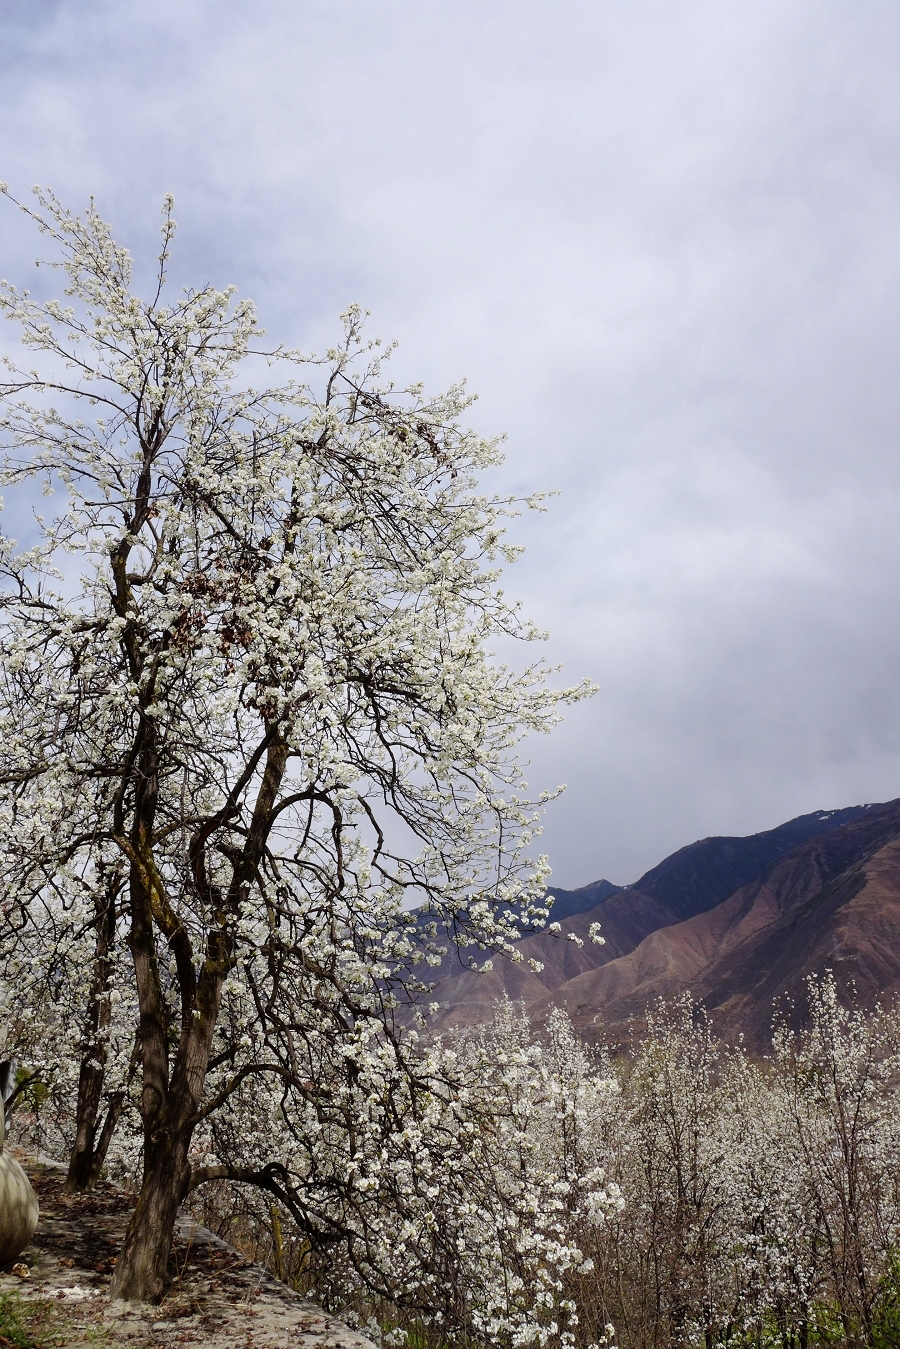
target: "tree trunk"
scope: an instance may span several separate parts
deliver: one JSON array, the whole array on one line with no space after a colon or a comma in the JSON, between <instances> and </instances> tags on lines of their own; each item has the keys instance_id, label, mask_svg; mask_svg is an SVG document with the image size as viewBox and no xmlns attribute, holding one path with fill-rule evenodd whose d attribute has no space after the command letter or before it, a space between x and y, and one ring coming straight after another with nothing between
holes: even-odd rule
<instances>
[{"instance_id":1,"label":"tree trunk","mask_svg":"<svg viewBox=\"0 0 900 1349\"><path fill-rule=\"evenodd\" d=\"M69 1167L64 1188L68 1194L93 1188L99 1177L113 1134L124 1104L126 1092L118 1091L110 1097L103 1125L99 1127L99 1091L83 1098L80 1080L76 1120L76 1136L70 1157Z\"/></svg>"},{"instance_id":2,"label":"tree trunk","mask_svg":"<svg viewBox=\"0 0 900 1349\"><path fill-rule=\"evenodd\" d=\"M76 1135L69 1162L65 1191L71 1193L91 1188L96 1182L124 1102L125 1092L117 1092L109 1102L105 1120L101 1128L99 1121L108 1052L106 1036L111 1022L110 996L112 973L111 953L115 937L116 902L121 885L121 877L117 871L110 871L102 888L95 894L95 942L92 980L81 1045L82 1052L76 1109Z\"/></svg>"},{"instance_id":3,"label":"tree trunk","mask_svg":"<svg viewBox=\"0 0 900 1349\"><path fill-rule=\"evenodd\" d=\"M112 1297L132 1301L159 1301L168 1283L168 1263L177 1212L190 1187L189 1149L203 1093L224 980L233 960L233 937L224 929L208 932L206 955L197 976L188 932L171 908L153 859L151 843L157 784L154 732L148 731L131 844L127 850L132 862L129 880L131 928L127 941L132 955L140 1012L139 1038L143 1075L141 1109L144 1126L143 1186L118 1259L110 1291ZM230 895L232 912L237 912L247 877L257 865L271 825L271 807L286 768L287 746L281 741L271 743L243 857L235 864ZM181 1005L181 1028L171 1076L169 1070L171 1016L161 987L154 923L158 926L175 958Z\"/></svg>"},{"instance_id":4,"label":"tree trunk","mask_svg":"<svg viewBox=\"0 0 900 1349\"><path fill-rule=\"evenodd\" d=\"M161 1298L168 1282L168 1263L178 1209L190 1187L189 1151L206 1077L227 959L215 959L227 949L227 941L210 937L214 957L205 959L198 984L192 989L186 988L193 974L189 965L182 978L182 1030L170 1076L166 1035L168 1018L160 987L152 923L144 905L139 884L133 884L133 927L128 939L132 952L141 1009L139 1040L143 1067L142 1113L144 1125L143 1183L118 1260L110 1291L112 1297L132 1301L155 1302Z\"/></svg>"},{"instance_id":5,"label":"tree trunk","mask_svg":"<svg viewBox=\"0 0 900 1349\"><path fill-rule=\"evenodd\" d=\"M168 1265L176 1216L180 1205L188 1191L190 1176L188 1153L192 1130L186 1129L173 1136L165 1136L155 1141L147 1139L142 1188L119 1255L110 1291L111 1297L132 1301L156 1302L161 1299L169 1281Z\"/></svg>"},{"instance_id":6,"label":"tree trunk","mask_svg":"<svg viewBox=\"0 0 900 1349\"><path fill-rule=\"evenodd\" d=\"M91 1188L95 1178L94 1155L94 1142L97 1132L101 1095L105 1074L103 1064L94 1062L88 1052L82 1059L79 1077L76 1111L76 1134L69 1161L68 1171L64 1188L67 1194Z\"/></svg>"}]
</instances>

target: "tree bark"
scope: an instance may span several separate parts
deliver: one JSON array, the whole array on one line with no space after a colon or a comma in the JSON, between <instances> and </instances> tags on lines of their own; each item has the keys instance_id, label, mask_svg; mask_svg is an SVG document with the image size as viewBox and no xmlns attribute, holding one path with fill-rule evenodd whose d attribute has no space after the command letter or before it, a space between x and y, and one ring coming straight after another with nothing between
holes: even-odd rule
<instances>
[{"instance_id":1,"label":"tree bark","mask_svg":"<svg viewBox=\"0 0 900 1349\"><path fill-rule=\"evenodd\" d=\"M156 1302L161 1299L169 1282L168 1266L177 1211L189 1188L190 1170L188 1159L191 1130L186 1129L177 1134L167 1135L150 1143L145 1156L143 1183L135 1210L128 1227L111 1286L111 1297L132 1301Z\"/></svg>"},{"instance_id":2,"label":"tree bark","mask_svg":"<svg viewBox=\"0 0 900 1349\"><path fill-rule=\"evenodd\" d=\"M102 1126L99 1125L99 1094L88 1101L83 1101L80 1080L76 1126L76 1137L71 1154L64 1190L67 1194L92 1189L99 1178L112 1137L123 1107L126 1093L119 1090L110 1097Z\"/></svg>"},{"instance_id":3,"label":"tree bark","mask_svg":"<svg viewBox=\"0 0 900 1349\"><path fill-rule=\"evenodd\" d=\"M89 1189L96 1183L125 1099L125 1091L115 1092L108 1102L106 1116L101 1127L100 1114L108 1053L106 1036L111 1020L110 998L112 969L111 953L115 937L116 903L122 878L113 871L96 899L96 932L91 989L84 1029L76 1108L76 1135L70 1157L65 1189L69 1193Z\"/></svg>"},{"instance_id":4,"label":"tree bark","mask_svg":"<svg viewBox=\"0 0 900 1349\"><path fill-rule=\"evenodd\" d=\"M187 1011L170 1076L164 1031L165 1017L155 957L153 929L138 916L129 939L134 956L142 1015L144 1153L143 1180L138 1202L128 1227L111 1286L111 1296L132 1301L159 1301L168 1283L168 1263L177 1212L190 1187L189 1151L206 1079L212 1038L218 1015L224 973L229 966L227 941L211 934L212 954L206 959Z\"/></svg>"},{"instance_id":5,"label":"tree bark","mask_svg":"<svg viewBox=\"0 0 900 1349\"><path fill-rule=\"evenodd\" d=\"M213 1038L219 1013L223 983L233 961L233 938L224 926L209 931L205 958L197 977L187 932L169 906L152 860L151 840L156 788L155 745L145 755L141 799L137 802L131 844L130 906L132 924L128 939L134 966L140 1013L140 1036L143 1078L141 1108L144 1127L144 1160L142 1188L113 1277L110 1296L133 1301L159 1301L168 1282L168 1263L177 1212L190 1187L189 1150L205 1085ZM271 826L273 805L285 770L288 749L281 740L270 745L245 848L234 866L229 909L235 913L247 882L258 862ZM159 927L175 956L181 995L181 1022L178 1046L169 1074L170 1014L161 988L154 924Z\"/></svg>"}]
</instances>

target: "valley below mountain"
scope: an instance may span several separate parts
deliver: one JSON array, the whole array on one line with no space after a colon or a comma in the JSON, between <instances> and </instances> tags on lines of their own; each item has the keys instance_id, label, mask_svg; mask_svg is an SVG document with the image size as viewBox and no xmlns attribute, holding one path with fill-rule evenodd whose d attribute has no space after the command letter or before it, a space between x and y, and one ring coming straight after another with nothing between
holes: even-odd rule
<instances>
[{"instance_id":1,"label":"valley below mountain","mask_svg":"<svg viewBox=\"0 0 900 1349\"><path fill-rule=\"evenodd\" d=\"M807 976L832 971L843 998L857 997L865 1007L900 991L900 801L810 813L752 837L712 837L687 845L627 887L600 880L573 892L554 888L551 920L560 924L560 932L531 934L520 941L521 962L495 956L492 969L475 973L458 960L445 966L433 996L441 1006L434 1023L439 1028L475 1025L491 1018L495 1001L505 996L522 1003L532 1020L542 1022L554 1006L564 1007L584 1038L624 1049L645 1031L647 1011L658 1000L687 991L707 1008L718 1033L762 1051L770 1041L775 1003L789 1023L804 1019ZM588 930L598 922L605 945L591 943Z\"/></svg>"}]
</instances>

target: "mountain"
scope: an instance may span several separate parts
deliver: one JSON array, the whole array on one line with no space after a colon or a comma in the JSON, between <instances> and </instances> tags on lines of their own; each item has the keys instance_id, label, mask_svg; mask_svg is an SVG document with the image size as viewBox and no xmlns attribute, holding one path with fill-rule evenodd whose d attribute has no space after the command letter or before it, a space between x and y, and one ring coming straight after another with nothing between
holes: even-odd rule
<instances>
[{"instance_id":1,"label":"mountain","mask_svg":"<svg viewBox=\"0 0 900 1349\"><path fill-rule=\"evenodd\" d=\"M864 805L831 811L820 811L801 816L771 830L745 837L712 837L693 843L673 854L643 876L632 888L662 901L682 919L712 907L742 886L761 876L774 861L808 840L831 832L874 811L877 807Z\"/></svg>"},{"instance_id":2,"label":"mountain","mask_svg":"<svg viewBox=\"0 0 900 1349\"><path fill-rule=\"evenodd\" d=\"M686 989L705 1003L723 1034L742 1034L762 1048L770 1031L773 999L788 996L802 1015L805 976L830 967L846 987L852 979L864 1000L900 989L900 801L805 815L769 831L743 838L707 838L682 848L627 888L600 881L576 891L554 890L553 918L561 923L561 937L542 934L525 937L519 944L524 959L519 964L497 957L490 972L459 971L443 978L434 995L441 1005L437 1025L472 1025L490 1016L495 999L504 994L522 1001L533 1017L540 1021L552 1005L564 1005L586 1036L622 1045L640 1028L650 1002ZM598 921L607 944L598 947L586 940L590 926ZM542 969L529 969L529 959L539 962ZM582 947L566 937L582 937Z\"/></svg>"}]
</instances>

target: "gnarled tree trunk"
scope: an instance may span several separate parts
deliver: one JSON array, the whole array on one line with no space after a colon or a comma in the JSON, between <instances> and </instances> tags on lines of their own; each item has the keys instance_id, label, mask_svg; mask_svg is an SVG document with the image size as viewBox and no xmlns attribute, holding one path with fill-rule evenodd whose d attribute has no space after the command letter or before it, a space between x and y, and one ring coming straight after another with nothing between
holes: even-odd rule
<instances>
[{"instance_id":1,"label":"gnarled tree trunk","mask_svg":"<svg viewBox=\"0 0 900 1349\"><path fill-rule=\"evenodd\" d=\"M190 1177L188 1154L192 1130L184 1129L177 1133L164 1135L145 1144L144 1178L137 1204L128 1227L123 1247L118 1259L111 1289L111 1296L132 1301L159 1301L169 1281L168 1264L177 1212L188 1190Z\"/></svg>"},{"instance_id":2,"label":"gnarled tree trunk","mask_svg":"<svg viewBox=\"0 0 900 1349\"><path fill-rule=\"evenodd\" d=\"M133 865L130 884L132 925L128 940L134 964L139 1001L143 1085L141 1105L144 1127L143 1183L111 1284L111 1296L134 1301L158 1301L168 1283L168 1264L177 1212L190 1187L189 1151L204 1090L225 973L230 966L230 939L216 930L209 936L206 956L198 976L194 974L193 957L186 933L173 917L168 919L164 894L154 894L152 861L146 854ZM178 966L181 1001L181 1031L170 1073L169 1058L170 1013L161 988L156 946L155 921L164 929Z\"/></svg>"}]
</instances>

